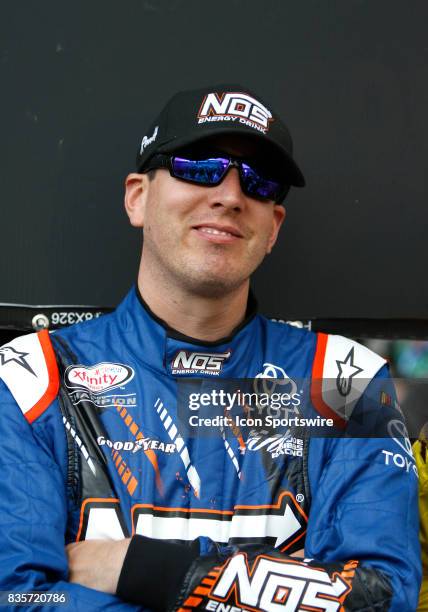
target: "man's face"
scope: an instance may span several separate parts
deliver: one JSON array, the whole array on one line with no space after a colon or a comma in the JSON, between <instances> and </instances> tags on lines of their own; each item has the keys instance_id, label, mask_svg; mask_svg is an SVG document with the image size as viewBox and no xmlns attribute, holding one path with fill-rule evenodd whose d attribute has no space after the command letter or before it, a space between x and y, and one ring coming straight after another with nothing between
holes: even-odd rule
<instances>
[{"instance_id":1,"label":"man's face","mask_svg":"<svg viewBox=\"0 0 428 612\"><path fill-rule=\"evenodd\" d=\"M152 181L144 174L142 179L141 204L142 215L138 223L131 219L132 224L144 226L143 265L149 266L169 283L176 283L185 290L204 296L219 296L242 285L259 265L265 256L272 249L285 214L284 208L272 202L261 201L244 194L241 188L237 168L231 168L221 183L212 187L192 184L172 177L166 169L157 170ZM254 144L228 137L216 140L214 148L238 157L245 156L248 160L254 153Z\"/></svg>"}]
</instances>

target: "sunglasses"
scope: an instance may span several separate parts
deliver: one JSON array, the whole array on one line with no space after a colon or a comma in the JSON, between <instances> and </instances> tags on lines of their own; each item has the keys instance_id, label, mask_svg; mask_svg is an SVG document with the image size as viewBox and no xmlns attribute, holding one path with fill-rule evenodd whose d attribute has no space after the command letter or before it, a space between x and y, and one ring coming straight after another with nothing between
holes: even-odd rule
<instances>
[{"instance_id":1,"label":"sunglasses","mask_svg":"<svg viewBox=\"0 0 428 612\"><path fill-rule=\"evenodd\" d=\"M150 160L144 172L154 169L163 168L168 168L172 177L189 182L209 187L219 185L231 167L238 168L242 191L247 195L262 200L280 202L284 199L289 189L288 185L264 176L262 172L245 161L241 159L226 155L214 155L201 159L194 159L177 156L157 154Z\"/></svg>"}]
</instances>

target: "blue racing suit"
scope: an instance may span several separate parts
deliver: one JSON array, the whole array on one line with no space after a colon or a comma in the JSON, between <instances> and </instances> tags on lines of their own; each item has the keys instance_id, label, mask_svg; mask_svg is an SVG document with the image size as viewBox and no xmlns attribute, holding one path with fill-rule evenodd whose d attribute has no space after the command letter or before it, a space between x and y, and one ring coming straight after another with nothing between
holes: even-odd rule
<instances>
[{"instance_id":1,"label":"blue racing suit","mask_svg":"<svg viewBox=\"0 0 428 612\"><path fill-rule=\"evenodd\" d=\"M113 313L69 328L19 337L0 349L0 591L65 593L68 601L57 610L127 610L144 608L144 593L139 605L67 581L66 543L91 538L118 539L136 534L178 543L200 541L201 554L190 567L174 609L243 610L391 610L399 612L416 610L421 571L418 529L416 469L385 361L358 343L339 336L318 334L256 314L250 300L246 320L228 337L215 342L203 342L178 334L150 312L135 287ZM219 394L221 383L245 379L258 394L239 403L242 391ZM356 433L362 422L376 422L383 415L389 435L374 437ZM296 416L304 414L322 423L321 429L342 433L311 436ZM274 397L278 405L262 406L259 397ZM233 404L242 406L241 418L231 418ZM150 559L143 559L141 572L150 573ZM217 420L207 418L208 397ZM303 548L302 559L290 556ZM218 390L214 409L212 389Z\"/></svg>"}]
</instances>

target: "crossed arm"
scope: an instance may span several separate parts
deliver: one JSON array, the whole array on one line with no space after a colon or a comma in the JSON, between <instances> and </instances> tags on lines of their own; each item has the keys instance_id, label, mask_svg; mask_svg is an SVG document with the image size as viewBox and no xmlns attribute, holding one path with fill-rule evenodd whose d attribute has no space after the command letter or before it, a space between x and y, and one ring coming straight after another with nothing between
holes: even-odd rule
<instances>
[{"instance_id":1,"label":"crossed arm","mask_svg":"<svg viewBox=\"0 0 428 612\"><path fill-rule=\"evenodd\" d=\"M91 540L69 544L66 549L69 565L69 581L90 588L112 594L116 594L120 574L131 539L129 538L117 541Z\"/></svg>"},{"instance_id":2,"label":"crossed arm","mask_svg":"<svg viewBox=\"0 0 428 612\"><path fill-rule=\"evenodd\" d=\"M129 546L132 539L129 538L117 541L91 540L69 544L66 549L69 565L69 581L75 583L107 593L115 594L117 590L120 575ZM301 558L305 557L303 549L294 553L291 557Z\"/></svg>"}]
</instances>

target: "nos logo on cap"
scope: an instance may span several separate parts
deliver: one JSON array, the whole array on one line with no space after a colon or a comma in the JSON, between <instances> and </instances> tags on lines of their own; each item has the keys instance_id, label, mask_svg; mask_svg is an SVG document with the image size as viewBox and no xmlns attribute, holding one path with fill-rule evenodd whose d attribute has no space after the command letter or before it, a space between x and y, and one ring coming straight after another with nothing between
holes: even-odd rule
<instances>
[{"instance_id":1,"label":"nos logo on cap","mask_svg":"<svg viewBox=\"0 0 428 612\"><path fill-rule=\"evenodd\" d=\"M238 92L228 92L219 95L213 92L206 95L203 101L198 114L198 123L204 123L208 121L230 121L242 123L265 133L269 128L269 124L273 119L272 113L262 104L257 100L247 94Z\"/></svg>"}]
</instances>

